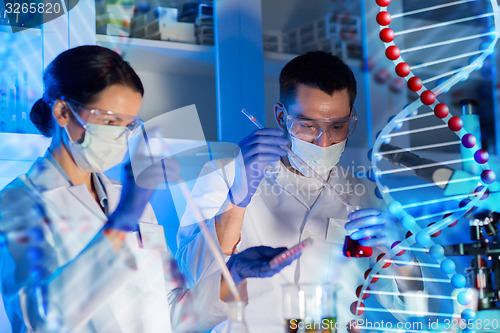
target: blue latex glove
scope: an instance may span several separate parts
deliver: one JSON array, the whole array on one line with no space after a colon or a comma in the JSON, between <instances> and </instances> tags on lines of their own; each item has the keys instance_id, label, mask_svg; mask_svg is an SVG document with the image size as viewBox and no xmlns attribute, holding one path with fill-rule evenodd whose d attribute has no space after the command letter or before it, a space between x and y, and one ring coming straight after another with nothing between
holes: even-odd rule
<instances>
[{"instance_id":1,"label":"blue latex glove","mask_svg":"<svg viewBox=\"0 0 500 333\"><path fill-rule=\"evenodd\" d=\"M296 253L293 257L293 260L287 260L283 262L275 267L271 268L269 261L288 248L285 247L275 248L263 246L249 248L238 254L233 254L227 263L227 266L237 286L246 278L263 277L270 277L281 271L281 270L300 256L301 252Z\"/></svg>"},{"instance_id":2,"label":"blue latex glove","mask_svg":"<svg viewBox=\"0 0 500 333\"><path fill-rule=\"evenodd\" d=\"M151 165L134 178L134 174L130 163L127 163L124 167L122 175L122 189L120 201L117 207L108 219L107 228L115 229L123 231L133 231L138 229L137 222L143 213L146 206L154 193L156 185L162 182L179 180L180 167L176 160L172 159L163 159Z\"/></svg>"},{"instance_id":3,"label":"blue latex glove","mask_svg":"<svg viewBox=\"0 0 500 333\"><path fill-rule=\"evenodd\" d=\"M350 213L348 217L350 222L346 223L345 228L349 231L359 229L350 235L351 239L358 240L361 245L370 247L379 246L384 246L390 249L393 243L403 239L399 225L400 222L398 218L387 212L385 212L375 209L361 209L354 212Z\"/></svg>"},{"instance_id":4,"label":"blue latex glove","mask_svg":"<svg viewBox=\"0 0 500 333\"><path fill-rule=\"evenodd\" d=\"M279 161L281 157L287 154L280 146L289 146L289 140L283 137L283 130L266 128L257 130L242 140L239 144L244 164L244 170L241 171L241 177L236 176L235 183L232 187L230 193L232 202L238 206L245 207L249 204L259 185L264 176L269 162Z\"/></svg>"}]
</instances>

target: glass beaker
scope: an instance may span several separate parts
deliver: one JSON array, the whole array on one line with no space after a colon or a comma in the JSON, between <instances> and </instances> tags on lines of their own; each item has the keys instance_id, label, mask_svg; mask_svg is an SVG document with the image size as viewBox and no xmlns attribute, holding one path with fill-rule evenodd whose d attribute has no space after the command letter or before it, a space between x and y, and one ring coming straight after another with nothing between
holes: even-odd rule
<instances>
[{"instance_id":1,"label":"glass beaker","mask_svg":"<svg viewBox=\"0 0 500 333\"><path fill-rule=\"evenodd\" d=\"M344 256L351 258L352 257L369 257L374 253L371 247L364 246L359 243L359 240L354 240L349 236L353 233L357 231L357 229L353 230L346 230L346 234L344 242L342 251ZM360 206L352 206L348 208L348 214L356 211L360 209Z\"/></svg>"},{"instance_id":2,"label":"glass beaker","mask_svg":"<svg viewBox=\"0 0 500 333\"><path fill-rule=\"evenodd\" d=\"M283 315L286 333L332 333L336 332L336 322L337 318L336 311L336 288L334 284L287 284L283 285Z\"/></svg>"},{"instance_id":3,"label":"glass beaker","mask_svg":"<svg viewBox=\"0 0 500 333\"><path fill-rule=\"evenodd\" d=\"M246 323L244 319L244 308L245 304L240 301L230 302L226 303L228 310L228 322L223 331L223 333L249 333Z\"/></svg>"}]
</instances>

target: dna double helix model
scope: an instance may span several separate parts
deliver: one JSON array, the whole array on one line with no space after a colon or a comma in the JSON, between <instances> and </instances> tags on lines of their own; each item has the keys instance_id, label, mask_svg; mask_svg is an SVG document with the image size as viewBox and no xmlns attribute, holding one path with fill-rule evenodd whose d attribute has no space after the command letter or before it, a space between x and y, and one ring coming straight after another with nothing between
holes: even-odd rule
<instances>
[{"instance_id":1,"label":"dna double helix model","mask_svg":"<svg viewBox=\"0 0 500 333\"><path fill-rule=\"evenodd\" d=\"M473 302L473 296L467 288L465 275L458 273L456 263L444 255L444 248L432 240L442 233L457 232L451 228L480 202L488 197L489 191L495 180L495 175L488 165L489 154L480 147L480 138L467 129L462 119L451 112L450 94L446 94L455 86L464 85L473 71L480 69L488 56L493 53L500 29L497 0L445 0L441 1L387 0L375 0L380 9L375 19L380 27L380 40L385 44L385 56L393 62L395 73L407 81L408 95L415 95L415 100L396 115L390 118L387 124L378 134L371 154L372 170L370 178L377 186L376 194L386 202L388 211L397 216L407 233L406 238L393 244L391 251L377 256L377 263L364 274L365 282L356 289L356 299L351 305L351 312L357 317L372 311L387 312L396 317L429 316L451 320L475 318L476 312L466 306ZM460 304L449 311L419 312L397 308L382 309L365 306L370 296L377 293L373 288L379 279L395 279L394 274L384 274L384 270L392 264L417 264L423 269L432 271L432 278L424 274L413 278L424 284L433 284L434 288L426 295L398 292L393 293L394 297L403 296L407 303L423 297L430 302L451 302ZM405 251L412 251L419 262L402 263L398 258Z\"/></svg>"}]
</instances>

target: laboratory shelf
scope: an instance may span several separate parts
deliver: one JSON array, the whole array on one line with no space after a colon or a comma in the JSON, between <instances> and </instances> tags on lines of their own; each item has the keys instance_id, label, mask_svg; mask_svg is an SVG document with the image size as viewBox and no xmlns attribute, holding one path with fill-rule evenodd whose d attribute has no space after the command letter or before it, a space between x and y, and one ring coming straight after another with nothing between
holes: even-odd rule
<instances>
[{"instance_id":1,"label":"laboratory shelf","mask_svg":"<svg viewBox=\"0 0 500 333\"><path fill-rule=\"evenodd\" d=\"M276 52L268 52L264 52L264 72L267 78L276 80L281 70L287 63L299 54L282 53ZM360 68L362 62L358 60L348 59L342 59L348 66L353 67Z\"/></svg>"},{"instance_id":2,"label":"laboratory shelf","mask_svg":"<svg viewBox=\"0 0 500 333\"><path fill-rule=\"evenodd\" d=\"M181 74L189 76L206 77L214 77L215 73L215 48L212 46L166 41L142 39L116 36L102 35L96 34L96 44L102 46L107 47L123 54L125 59L131 63L135 69L146 72Z\"/></svg>"},{"instance_id":3,"label":"laboratory shelf","mask_svg":"<svg viewBox=\"0 0 500 333\"><path fill-rule=\"evenodd\" d=\"M180 74L190 76L214 77L215 73L215 46L210 46L176 42L135 38L96 34L96 41L97 45L103 46L117 51L124 54L125 59L131 63L136 70L149 72ZM277 77L283 66L298 54L281 53L277 52L264 52L264 71L266 76ZM349 65L356 65L354 62Z\"/></svg>"}]
</instances>

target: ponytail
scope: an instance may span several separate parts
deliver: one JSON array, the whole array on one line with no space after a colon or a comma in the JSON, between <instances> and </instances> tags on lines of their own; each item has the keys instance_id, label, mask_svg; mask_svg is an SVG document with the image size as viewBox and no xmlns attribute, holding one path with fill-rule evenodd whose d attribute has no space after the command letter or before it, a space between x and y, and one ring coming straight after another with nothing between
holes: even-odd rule
<instances>
[{"instance_id":1,"label":"ponytail","mask_svg":"<svg viewBox=\"0 0 500 333\"><path fill-rule=\"evenodd\" d=\"M48 137L52 137L53 132L54 128L54 120L52 116L52 109L50 105L41 98L33 105L30 114L30 119L37 128L44 136Z\"/></svg>"}]
</instances>

